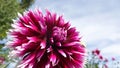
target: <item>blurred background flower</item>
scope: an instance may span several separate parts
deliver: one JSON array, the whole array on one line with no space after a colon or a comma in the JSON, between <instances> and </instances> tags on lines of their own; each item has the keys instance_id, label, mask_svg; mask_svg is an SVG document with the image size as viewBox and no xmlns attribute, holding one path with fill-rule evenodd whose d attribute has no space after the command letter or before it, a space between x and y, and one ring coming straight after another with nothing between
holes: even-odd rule
<instances>
[{"instance_id":1,"label":"blurred background flower","mask_svg":"<svg viewBox=\"0 0 120 68\"><path fill-rule=\"evenodd\" d=\"M119 66L118 61L120 60L115 60L115 56L114 59L112 56L112 60L108 58L106 58L103 54L102 56L101 52L99 52L99 56L98 54L96 55L97 54L92 52L97 50L97 51L101 51L97 49L94 49L96 50L91 50L93 51L89 52L86 60L85 68L119 68ZM114 62L113 63L113 61L114 61Z\"/></svg>"},{"instance_id":2,"label":"blurred background flower","mask_svg":"<svg viewBox=\"0 0 120 68\"><path fill-rule=\"evenodd\" d=\"M5 58L1 56L0 57L0 64L3 64L5 60Z\"/></svg>"}]
</instances>

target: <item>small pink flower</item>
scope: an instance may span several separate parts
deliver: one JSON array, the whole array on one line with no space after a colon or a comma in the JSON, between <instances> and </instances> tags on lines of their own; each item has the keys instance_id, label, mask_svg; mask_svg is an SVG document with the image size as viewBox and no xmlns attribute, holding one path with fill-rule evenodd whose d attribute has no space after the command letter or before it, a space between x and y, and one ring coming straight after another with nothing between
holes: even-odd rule
<instances>
[{"instance_id":1,"label":"small pink flower","mask_svg":"<svg viewBox=\"0 0 120 68\"><path fill-rule=\"evenodd\" d=\"M103 68L108 68L108 65L106 64L104 64Z\"/></svg>"},{"instance_id":2,"label":"small pink flower","mask_svg":"<svg viewBox=\"0 0 120 68\"><path fill-rule=\"evenodd\" d=\"M19 14L19 18L13 22L16 22L13 24L12 25L13 28L11 29L9 33L14 39L8 45L9 47L13 49L13 50L11 53L12 56L22 57L22 61L21 61L19 66L17 67L20 68L83 68L84 59L85 51L85 47L79 42L81 42L80 39L79 34L76 30L75 28L71 27L70 26L69 22L65 22L61 15L59 18L56 14L52 14L48 10L46 15L43 15L41 11L39 10L35 10L37 11L30 11L26 12L22 15Z\"/></svg>"},{"instance_id":3,"label":"small pink flower","mask_svg":"<svg viewBox=\"0 0 120 68\"><path fill-rule=\"evenodd\" d=\"M95 55L99 55L100 54L100 50L96 49L92 51L92 54Z\"/></svg>"},{"instance_id":4,"label":"small pink flower","mask_svg":"<svg viewBox=\"0 0 120 68\"><path fill-rule=\"evenodd\" d=\"M104 62L108 62L108 58L107 60L105 57Z\"/></svg>"},{"instance_id":5,"label":"small pink flower","mask_svg":"<svg viewBox=\"0 0 120 68\"><path fill-rule=\"evenodd\" d=\"M5 58L1 56L0 57L0 64L4 64L3 63L5 60Z\"/></svg>"},{"instance_id":6,"label":"small pink flower","mask_svg":"<svg viewBox=\"0 0 120 68\"><path fill-rule=\"evenodd\" d=\"M103 60L103 56L101 55L98 56L100 60Z\"/></svg>"},{"instance_id":7,"label":"small pink flower","mask_svg":"<svg viewBox=\"0 0 120 68\"><path fill-rule=\"evenodd\" d=\"M92 54L95 54L95 51L93 49Z\"/></svg>"},{"instance_id":8,"label":"small pink flower","mask_svg":"<svg viewBox=\"0 0 120 68\"><path fill-rule=\"evenodd\" d=\"M112 57L112 61L115 61L115 59L116 58Z\"/></svg>"}]
</instances>

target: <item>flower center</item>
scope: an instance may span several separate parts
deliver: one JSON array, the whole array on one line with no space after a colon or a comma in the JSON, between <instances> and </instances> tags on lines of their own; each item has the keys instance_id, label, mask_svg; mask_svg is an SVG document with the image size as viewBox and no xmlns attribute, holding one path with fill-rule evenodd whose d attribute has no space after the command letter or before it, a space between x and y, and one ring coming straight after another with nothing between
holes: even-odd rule
<instances>
[{"instance_id":1,"label":"flower center","mask_svg":"<svg viewBox=\"0 0 120 68\"><path fill-rule=\"evenodd\" d=\"M55 41L62 41L66 40L67 34L67 30L66 32L64 28L56 27L55 27L54 26L52 35Z\"/></svg>"}]
</instances>

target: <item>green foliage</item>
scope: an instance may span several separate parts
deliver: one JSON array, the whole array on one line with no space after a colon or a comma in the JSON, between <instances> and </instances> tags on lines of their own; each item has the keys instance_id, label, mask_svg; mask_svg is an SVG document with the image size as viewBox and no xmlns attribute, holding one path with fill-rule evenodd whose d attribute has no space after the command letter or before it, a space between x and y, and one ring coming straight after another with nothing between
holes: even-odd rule
<instances>
[{"instance_id":1,"label":"green foliage","mask_svg":"<svg viewBox=\"0 0 120 68\"><path fill-rule=\"evenodd\" d=\"M12 23L12 19L16 17L17 13L17 12L21 12L24 10L22 9L21 8L18 2L16 1L18 0L0 0L0 39L4 38L6 35L6 31L7 33L8 28L10 28L10 24Z\"/></svg>"},{"instance_id":2,"label":"green foliage","mask_svg":"<svg viewBox=\"0 0 120 68\"><path fill-rule=\"evenodd\" d=\"M20 4L23 9L25 8L29 8L32 3L35 1L33 0L21 0Z\"/></svg>"},{"instance_id":3,"label":"green foliage","mask_svg":"<svg viewBox=\"0 0 120 68\"><path fill-rule=\"evenodd\" d=\"M12 24L12 19L16 18L17 14L17 12L22 12L26 9L30 7L29 6L33 3L34 0L0 0L0 39L2 39L6 37L6 33L10 27L11 22Z\"/></svg>"},{"instance_id":4,"label":"green foliage","mask_svg":"<svg viewBox=\"0 0 120 68\"><path fill-rule=\"evenodd\" d=\"M95 64L97 63L93 64L87 63L87 65L86 63L84 68L99 68L99 65L98 67L99 64Z\"/></svg>"}]
</instances>

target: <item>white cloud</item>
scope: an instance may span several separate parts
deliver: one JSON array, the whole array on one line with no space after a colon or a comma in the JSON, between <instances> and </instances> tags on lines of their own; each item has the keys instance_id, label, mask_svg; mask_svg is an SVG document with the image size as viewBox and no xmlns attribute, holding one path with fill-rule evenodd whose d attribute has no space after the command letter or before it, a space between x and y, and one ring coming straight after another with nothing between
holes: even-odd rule
<instances>
[{"instance_id":1,"label":"white cloud","mask_svg":"<svg viewBox=\"0 0 120 68\"><path fill-rule=\"evenodd\" d=\"M95 43L95 41L103 39L103 40L105 39L109 39L114 41L120 39L120 31L119 27L120 25L119 21L120 21L119 19L120 15L116 15L114 14L119 14L118 12L114 11L111 12L103 14L102 13L100 14L87 16L82 18L78 18L73 20L72 21L73 26L76 26L79 31L81 32L84 37L82 37L86 39L85 40L90 42L94 41Z\"/></svg>"},{"instance_id":2,"label":"white cloud","mask_svg":"<svg viewBox=\"0 0 120 68\"><path fill-rule=\"evenodd\" d=\"M120 56L120 43L117 43L115 44L108 45L108 46L103 48L102 51L104 55L107 55L105 54L115 56Z\"/></svg>"}]
</instances>

